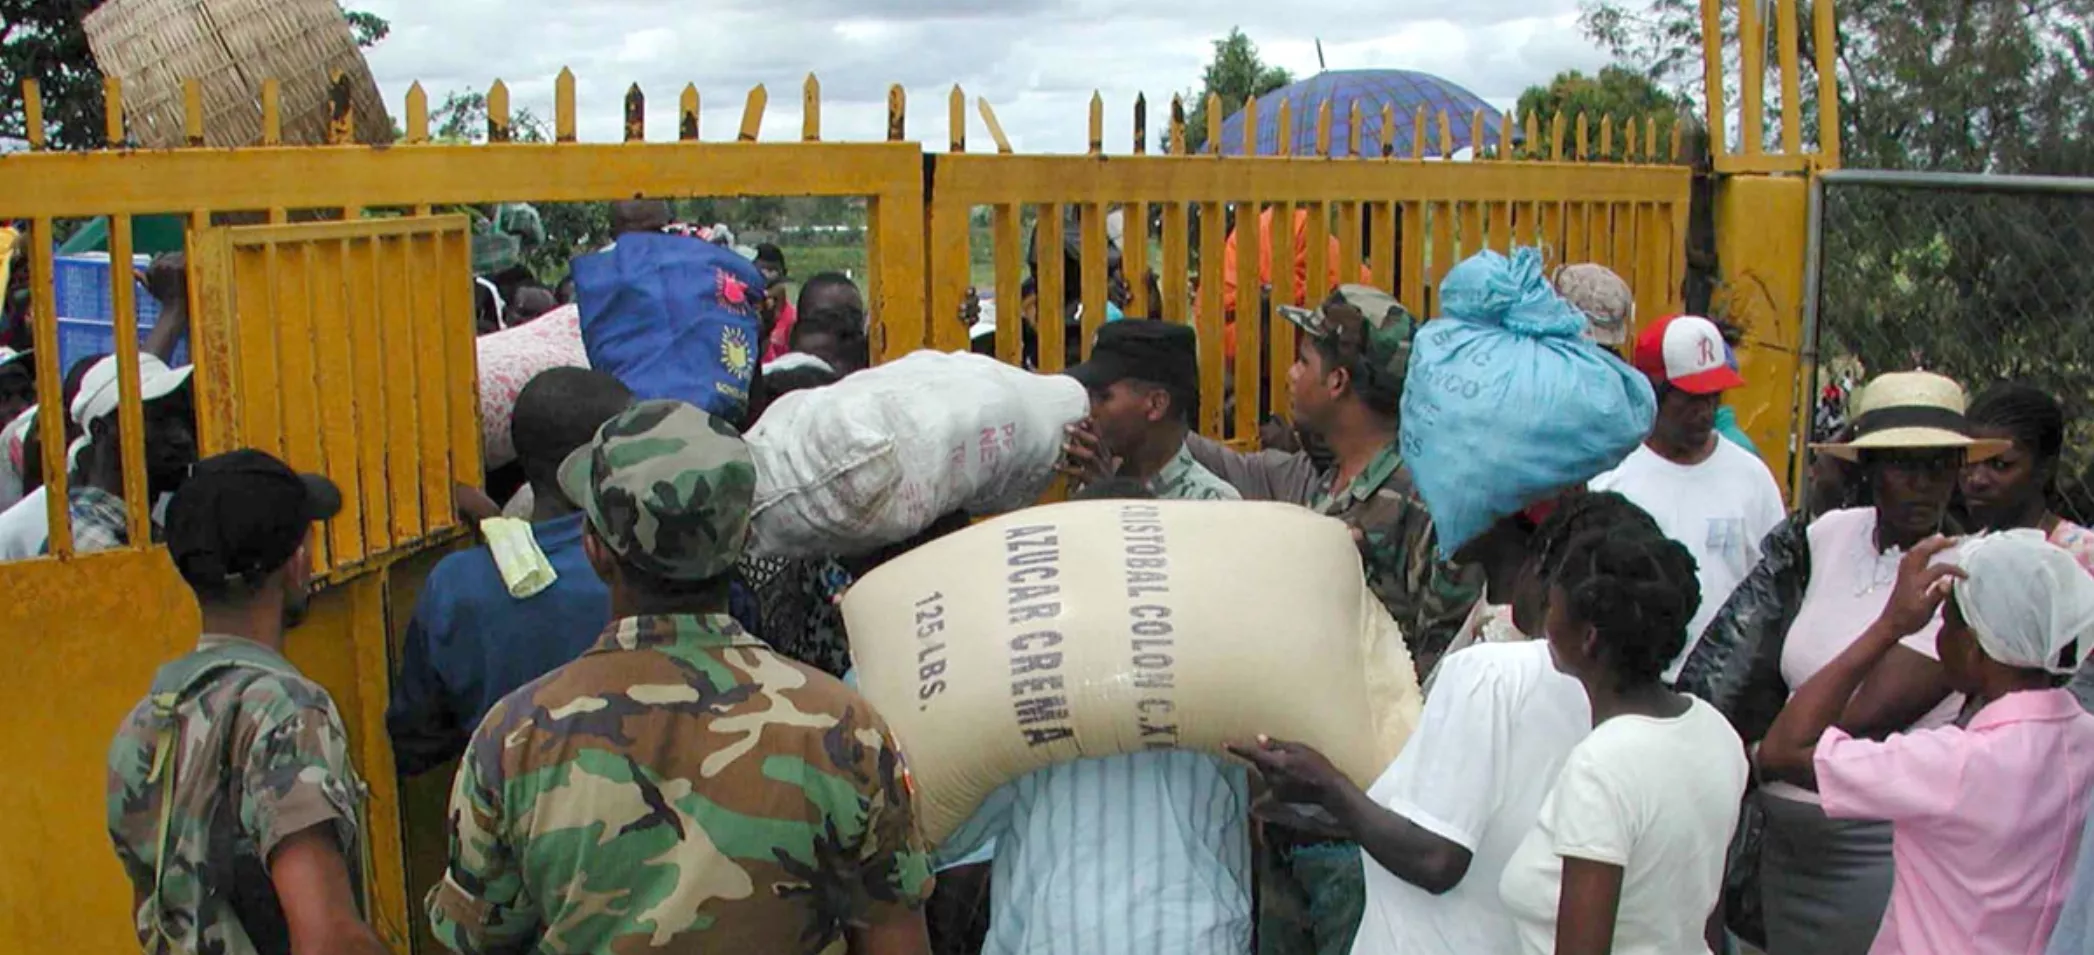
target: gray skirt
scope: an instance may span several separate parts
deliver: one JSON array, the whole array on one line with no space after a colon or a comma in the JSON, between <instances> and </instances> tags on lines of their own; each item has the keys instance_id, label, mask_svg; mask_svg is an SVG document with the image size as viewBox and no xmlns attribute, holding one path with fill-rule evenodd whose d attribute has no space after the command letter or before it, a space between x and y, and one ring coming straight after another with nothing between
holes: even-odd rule
<instances>
[{"instance_id":1,"label":"gray skirt","mask_svg":"<svg viewBox=\"0 0 2094 955\"><path fill-rule=\"evenodd\" d=\"M1769 955L1866 955L1878 933L1893 886L1892 829L1888 822L1829 819L1818 805L1761 793L1757 796L1765 813L1766 825L1761 860L1761 885Z\"/></svg>"}]
</instances>

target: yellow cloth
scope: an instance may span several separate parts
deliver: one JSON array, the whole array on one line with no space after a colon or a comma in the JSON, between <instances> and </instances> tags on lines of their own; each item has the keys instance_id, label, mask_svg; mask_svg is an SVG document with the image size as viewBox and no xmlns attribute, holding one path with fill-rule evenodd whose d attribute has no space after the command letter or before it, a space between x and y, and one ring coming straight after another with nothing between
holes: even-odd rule
<instances>
[{"instance_id":1,"label":"yellow cloth","mask_svg":"<svg viewBox=\"0 0 2094 955\"><path fill-rule=\"evenodd\" d=\"M480 529L487 541L498 570L511 596L518 599L528 598L546 589L557 580L557 574L537 544L529 522L510 518L492 518L481 522Z\"/></svg>"}]
</instances>

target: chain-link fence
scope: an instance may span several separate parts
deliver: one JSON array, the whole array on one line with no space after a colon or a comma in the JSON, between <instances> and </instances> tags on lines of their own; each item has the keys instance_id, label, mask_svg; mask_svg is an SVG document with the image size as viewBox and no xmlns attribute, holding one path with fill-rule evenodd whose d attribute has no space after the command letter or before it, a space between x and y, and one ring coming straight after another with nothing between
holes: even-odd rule
<instances>
[{"instance_id":1,"label":"chain-link fence","mask_svg":"<svg viewBox=\"0 0 2094 955\"><path fill-rule=\"evenodd\" d=\"M2094 179L1841 171L1820 176L1813 204L1811 347L1817 358L1817 379L1810 384L1811 440L1827 440L1845 421L1845 404L1867 378L1885 372L1921 368L1950 376L1963 384L1971 398L1998 381L2019 380L2042 388L2061 401L2069 426L2056 506L2082 524L2094 519L2094 297Z\"/></svg>"}]
</instances>

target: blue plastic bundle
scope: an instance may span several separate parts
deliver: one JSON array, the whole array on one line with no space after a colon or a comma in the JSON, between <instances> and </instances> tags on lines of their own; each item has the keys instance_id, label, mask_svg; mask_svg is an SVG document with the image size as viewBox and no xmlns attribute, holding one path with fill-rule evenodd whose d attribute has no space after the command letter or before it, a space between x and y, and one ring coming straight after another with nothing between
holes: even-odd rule
<instances>
[{"instance_id":1,"label":"blue plastic bundle","mask_svg":"<svg viewBox=\"0 0 2094 955\"><path fill-rule=\"evenodd\" d=\"M738 426L747 408L748 393L757 361L760 319L755 308L765 292L762 278L749 261L728 248L687 236L642 232L622 235L612 249L575 259L573 266L584 346L591 367L619 378L640 400L663 398L685 401Z\"/></svg>"},{"instance_id":2,"label":"blue plastic bundle","mask_svg":"<svg viewBox=\"0 0 2094 955\"><path fill-rule=\"evenodd\" d=\"M1415 339L1402 402L1401 446L1418 491L1434 520L1440 555L1447 558L1502 517L1614 467L1646 437L1657 407L1652 387L1643 375L1584 337L1585 315L1558 296L1543 275L1542 257L1534 248L1518 248L1511 258L1488 250L1458 264L1444 277L1438 293L1443 316L1422 326Z\"/></svg>"}]
</instances>

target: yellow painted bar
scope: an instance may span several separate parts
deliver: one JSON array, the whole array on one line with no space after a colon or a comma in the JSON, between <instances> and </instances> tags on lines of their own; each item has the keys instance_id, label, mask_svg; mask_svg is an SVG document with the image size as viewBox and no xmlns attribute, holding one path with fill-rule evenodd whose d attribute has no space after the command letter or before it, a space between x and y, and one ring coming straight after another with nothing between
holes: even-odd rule
<instances>
[{"instance_id":1,"label":"yellow painted bar","mask_svg":"<svg viewBox=\"0 0 2094 955\"><path fill-rule=\"evenodd\" d=\"M1201 403L1197 424L1203 433L1215 436L1223 435L1223 399L1224 395L1226 318L1222 302L1222 283L1211 278L1221 271L1226 237L1219 225L1225 218L1225 204L1217 201L1201 204L1199 213L1203 224L1199 239L1203 278L1199 285L1197 306L1193 309L1198 337Z\"/></svg>"},{"instance_id":2,"label":"yellow painted bar","mask_svg":"<svg viewBox=\"0 0 2094 955\"><path fill-rule=\"evenodd\" d=\"M189 344L196 371L191 378L197 412L196 428L200 455L210 455L243 446L242 423L238 399L240 371L236 360L241 348L234 316L234 267L228 230L204 228L191 230L185 243L193 307Z\"/></svg>"},{"instance_id":3,"label":"yellow painted bar","mask_svg":"<svg viewBox=\"0 0 2094 955\"><path fill-rule=\"evenodd\" d=\"M1317 307L1328 298L1331 287L1332 264L1330 260L1329 208L1321 202L1306 206L1305 266L1306 286L1300 290L1302 303L1307 307ZM1357 258L1342 259L1336 269L1343 282L1357 279Z\"/></svg>"},{"instance_id":4,"label":"yellow painted bar","mask_svg":"<svg viewBox=\"0 0 2094 955\"><path fill-rule=\"evenodd\" d=\"M118 215L109 219L110 276L115 333L113 340L118 372L120 398L117 416L122 462L122 486L127 522L127 540L141 545L151 539L144 452L144 423L139 359L140 351L138 335L127 331L137 327L137 317L130 217Z\"/></svg>"},{"instance_id":5,"label":"yellow painted bar","mask_svg":"<svg viewBox=\"0 0 2094 955\"><path fill-rule=\"evenodd\" d=\"M1189 262L1189 240L1188 207L1182 202L1173 202L1164 206L1162 228L1162 267L1160 280L1162 299L1162 316L1165 320L1183 324L1190 320L1190 304L1188 300Z\"/></svg>"},{"instance_id":6,"label":"yellow painted bar","mask_svg":"<svg viewBox=\"0 0 2094 955\"><path fill-rule=\"evenodd\" d=\"M1230 157L1221 161L1204 157L1063 157L1055 155L971 155L936 156L938 202L964 199L969 203L1104 203L1137 198L1154 203L1199 203L1221 195L1255 195L1273 203L1311 203L1341 196L1359 199L1466 199L1477 202L1522 199L1588 199L1592 201L1635 201L1685 190L1690 173L1676 165L1621 165L1614 163L1455 163L1401 159L1379 163L1317 163L1284 159Z\"/></svg>"},{"instance_id":7,"label":"yellow painted bar","mask_svg":"<svg viewBox=\"0 0 2094 955\"><path fill-rule=\"evenodd\" d=\"M1800 476L1794 452L1799 441L1793 433L1799 415L1797 389L1808 368L1803 359L1803 297L1808 195L1807 182L1801 178L1751 177L1728 178L1719 184L1715 212L1718 222L1751 222L1752 228L1719 229L1717 254L1723 270L1712 308L1744 331L1746 344L1737 351L1746 386L1726 393L1726 401L1735 409L1739 422L1785 487L1794 488ZM1683 222L1677 235L1686 235Z\"/></svg>"},{"instance_id":8,"label":"yellow painted bar","mask_svg":"<svg viewBox=\"0 0 2094 955\"><path fill-rule=\"evenodd\" d=\"M1815 64L1818 81L1817 101L1818 127L1818 153L1822 168L1838 168L1841 162L1841 131L1839 115L1837 79L1837 35L1834 9L1831 2L1817 2L1812 5Z\"/></svg>"},{"instance_id":9,"label":"yellow painted bar","mask_svg":"<svg viewBox=\"0 0 2094 955\"><path fill-rule=\"evenodd\" d=\"M1592 257L1589 240L1590 230L1589 204L1585 202L1570 202L1565 204L1565 218L1564 261L1573 263L1590 261Z\"/></svg>"},{"instance_id":10,"label":"yellow painted bar","mask_svg":"<svg viewBox=\"0 0 2094 955\"><path fill-rule=\"evenodd\" d=\"M1802 106L1800 86L1800 68L1798 56L1799 30L1798 0L1775 0L1777 11L1777 59L1782 100L1780 133L1783 153L1793 155L1802 154Z\"/></svg>"},{"instance_id":11,"label":"yellow painted bar","mask_svg":"<svg viewBox=\"0 0 2094 955\"><path fill-rule=\"evenodd\" d=\"M313 246L309 243L278 244L270 280L276 291L277 351L282 392L284 460L301 472L329 473L329 460L323 434L328 409L322 408L326 393L319 382L319 339L333 330L325 328L318 313L322 296L315 274ZM332 535L315 535L313 549L317 571L326 573L354 559L355 555L341 554Z\"/></svg>"},{"instance_id":12,"label":"yellow painted bar","mask_svg":"<svg viewBox=\"0 0 2094 955\"><path fill-rule=\"evenodd\" d=\"M1765 34L1758 0L1746 0L1738 5L1738 29L1741 71L1740 94L1741 151L1748 156L1763 153L1764 122Z\"/></svg>"},{"instance_id":13,"label":"yellow painted bar","mask_svg":"<svg viewBox=\"0 0 2094 955\"><path fill-rule=\"evenodd\" d=\"M383 295L379 267L379 242L342 240L344 308L349 319L350 356L353 400L350 404L357 436L355 463L355 492L362 518L362 533L368 555L390 552L396 543L392 533L386 454L389 434L396 425L390 418L386 390L391 377L385 357L379 298Z\"/></svg>"},{"instance_id":14,"label":"yellow painted bar","mask_svg":"<svg viewBox=\"0 0 2094 955\"><path fill-rule=\"evenodd\" d=\"M1455 232L1455 210L1450 202L1434 202L1429 207L1430 229L1429 260L1427 264L1426 290L1433 304L1428 306L1437 314L1437 288L1447 272L1457 260L1458 248Z\"/></svg>"},{"instance_id":15,"label":"yellow painted bar","mask_svg":"<svg viewBox=\"0 0 2094 955\"><path fill-rule=\"evenodd\" d=\"M1431 315L1426 296L1426 243L1425 210L1423 202L1411 201L1402 204L1402 243L1397 251L1401 257L1401 276L1399 284L1399 298L1409 311L1420 318Z\"/></svg>"},{"instance_id":16,"label":"yellow painted bar","mask_svg":"<svg viewBox=\"0 0 2094 955\"><path fill-rule=\"evenodd\" d=\"M922 196L921 152L914 143L741 144L677 142L638 144L510 144L420 149L345 147L257 147L252 149L0 154L0 207L19 217L160 213L170 209L238 210L474 204L531 198L543 202L606 201L641 195L767 195L789 182L799 194L822 196Z\"/></svg>"},{"instance_id":17,"label":"yellow painted bar","mask_svg":"<svg viewBox=\"0 0 2094 955\"><path fill-rule=\"evenodd\" d=\"M965 330L960 323L966 288L971 280L970 222L973 207L947 203L931 205L927 211L929 248L926 254L929 266L924 275L931 315L929 344L941 350L950 351L965 347Z\"/></svg>"},{"instance_id":18,"label":"yellow painted bar","mask_svg":"<svg viewBox=\"0 0 2094 955\"><path fill-rule=\"evenodd\" d=\"M42 150L46 144L46 134L44 126L44 114L40 83L34 79L24 80L23 89L24 127L25 139L32 150Z\"/></svg>"},{"instance_id":19,"label":"yellow painted bar","mask_svg":"<svg viewBox=\"0 0 2094 955\"><path fill-rule=\"evenodd\" d=\"M1262 262L1269 263L1271 294L1271 318L1263 332L1269 342L1266 349L1266 413L1280 417L1291 417L1291 392L1283 385L1295 348L1294 325L1280 317L1278 310L1281 305L1303 305L1304 290L1300 288L1293 263L1295 250L1302 240L1296 234L1295 207L1290 201L1278 201L1271 205L1271 226ZM1286 116L1287 103L1282 99L1281 116ZM1351 164L1339 164L1340 169Z\"/></svg>"},{"instance_id":20,"label":"yellow painted bar","mask_svg":"<svg viewBox=\"0 0 2094 955\"><path fill-rule=\"evenodd\" d=\"M450 466L447 443L450 430L450 410L444 378L446 344L444 330L434 322L414 324L414 373L417 379L421 418L419 432L420 446L421 521L425 531L439 525L451 502ZM413 305L409 313L417 315L443 315L443 279L431 265L441 254L437 237L416 235L407 241L409 251L406 262ZM470 310L458 319L469 321Z\"/></svg>"},{"instance_id":21,"label":"yellow painted bar","mask_svg":"<svg viewBox=\"0 0 2094 955\"><path fill-rule=\"evenodd\" d=\"M73 554L67 499L69 490L66 422L70 414L61 396L63 370L59 366L55 287L54 224L49 218L33 219L27 235L30 273L32 338L37 368L39 401L37 426L41 445L41 460L46 498L49 554L64 560Z\"/></svg>"},{"instance_id":22,"label":"yellow painted bar","mask_svg":"<svg viewBox=\"0 0 2094 955\"><path fill-rule=\"evenodd\" d=\"M1337 204L1338 253L1345 270L1355 269L1363 260L1361 252L1363 210L1360 202L1342 201ZM1376 282L1386 287L1388 281L1388 272L1374 274ZM1341 272L1342 284L1356 280L1356 275Z\"/></svg>"},{"instance_id":23,"label":"yellow painted bar","mask_svg":"<svg viewBox=\"0 0 2094 955\"><path fill-rule=\"evenodd\" d=\"M911 171L860 193L868 195L868 277L866 295L875 323L875 359L883 362L907 353L927 340L923 276L927 268L924 227L925 191L920 152L914 143L879 144L893 159L884 160ZM834 149L847 148L838 144L804 148Z\"/></svg>"},{"instance_id":24,"label":"yellow painted bar","mask_svg":"<svg viewBox=\"0 0 2094 955\"><path fill-rule=\"evenodd\" d=\"M317 370L316 410L326 475L343 490L343 512L326 526L337 566L360 561L372 553L364 539L360 470L367 439L358 425L359 391L355 366L355 328L367 320L348 308L350 285L346 264L349 240L341 239L323 243L304 243L304 276L311 300L311 318L315 342L343 343L347 347L315 347L313 355Z\"/></svg>"},{"instance_id":25,"label":"yellow painted bar","mask_svg":"<svg viewBox=\"0 0 2094 955\"><path fill-rule=\"evenodd\" d=\"M1609 205L1610 230L1613 242L1610 258L1613 267L1618 274L1634 275L1638 240L1635 203L1613 203Z\"/></svg>"},{"instance_id":26,"label":"yellow painted bar","mask_svg":"<svg viewBox=\"0 0 2094 955\"><path fill-rule=\"evenodd\" d=\"M1079 258L1081 267L1082 339L1079 346L1083 357L1087 359L1098 328L1104 325L1108 293L1107 235L1104 206L1089 202L1079 208L1081 232ZM1097 110L1102 133L1102 103Z\"/></svg>"},{"instance_id":27,"label":"yellow painted bar","mask_svg":"<svg viewBox=\"0 0 2094 955\"><path fill-rule=\"evenodd\" d=\"M1459 244L1460 251L1458 261L1477 254L1484 249L1482 209L1479 202L1464 202L1459 204L1458 221L1461 234Z\"/></svg>"},{"instance_id":28,"label":"yellow painted bar","mask_svg":"<svg viewBox=\"0 0 2094 955\"><path fill-rule=\"evenodd\" d=\"M420 430L424 425L417 411L426 404L415 368L416 342L414 291L406 281L388 281L379 292L379 326L383 331L381 342L386 366L392 370L386 381L387 417L390 425L385 442L392 538L397 542L418 538L423 533ZM407 275L411 249L407 241L384 244L377 249L378 267L389 275Z\"/></svg>"},{"instance_id":29,"label":"yellow painted bar","mask_svg":"<svg viewBox=\"0 0 2094 955\"><path fill-rule=\"evenodd\" d=\"M1241 439L1257 434L1261 410L1258 396L1262 372L1263 339L1259 298L1262 281L1260 264L1267 254L1258 225L1261 218L1261 204L1254 199L1236 203L1237 276L1235 312L1231 317L1235 338L1234 380L1236 420L1234 433ZM1255 134L1247 128L1246 139Z\"/></svg>"},{"instance_id":30,"label":"yellow painted bar","mask_svg":"<svg viewBox=\"0 0 2094 955\"><path fill-rule=\"evenodd\" d=\"M1713 157L1722 157L1730 152L1727 131L1727 116L1724 95L1725 76L1723 31L1721 5L1725 0L1700 0L1704 69L1705 124L1709 134L1709 148ZM1674 160L1679 158L1675 149Z\"/></svg>"},{"instance_id":31,"label":"yellow painted bar","mask_svg":"<svg viewBox=\"0 0 2094 955\"><path fill-rule=\"evenodd\" d=\"M1149 204L1137 201L1124 206L1122 248L1124 274L1130 286L1131 301L1127 313L1132 316L1155 317L1158 303L1152 301L1147 277L1152 266L1149 260Z\"/></svg>"},{"instance_id":32,"label":"yellow painted bar","mask_svg":"<svg viewBox=\"0 0 2094 955\"><path fill-rule=\"evenodd\" d=\"M1019 207L1009 204L1001 204L993 207L992 222L994 248L992 258L996 312L996 351L999 359L1013 366L1022 365L1022 334L1023 322L1021 313L1023 244L1019 224Z\"/></svg>"},{"instance_id":33,"label":"yellow painted bar","mask_svg":"<svg viewBox=\"0 0 2094 955\"><path fill-rule=\"evenodd\" d=\"M1370 270L1381 287L1394 290L1400 283L1397 277L1395 231L1399 213L1396 203L1373 203L1362 207L1362 215L1371 216L1373 227L1372 246L1369 261Z\"/></svg>"},{"instance_id":34,"label":"yellow painted bar","mask_svg":"<svg viewBox=\"0 0 2094 955\"><path fill-rule=\"evenodd\" d=\"M1062 370L1066 364L1065 320L1065 258L1061 251L1064 247L1063 206L1049 202L1038 207L1034 240L1035 274L1037 278L1037 305L1036 332L1039 344L1039 366L1042 371L1053 372Z\"/></svg>"},{"instance_id":35,"label":"yellow painted bar","mask_svg":"<svg viewBox=\"0 0 2094 955\"><path fill-rule=\"evenodd\" d=\"M437 234L444 253L436 264L434 285L445 293L442 315L448 319L437 324L446 332L447 388L450 427L449 444L450 482L467 484L484 478L481 458L482 442L478 411L475 337L468 317L474 312L474 294L469 278L471 271L470 231L463 217L450 219L450 227ZM454 528L460 523L449 493L442 498L446 503L433 527Z\"/></svg>"},{"instance_id":36,"label":"yellow painted bar","mask_svg":"<svg viewBox=\"0 0 2094 955\"><path fill-rule=\"evenodd\" d=\"M1512 204L1507 202L1492 202L1487 205L1488 223L1488 232L1487 241L1488 247L1502 254L1509 254L1513 245L1511 228Z\"/></svg>"}]
</instances>

